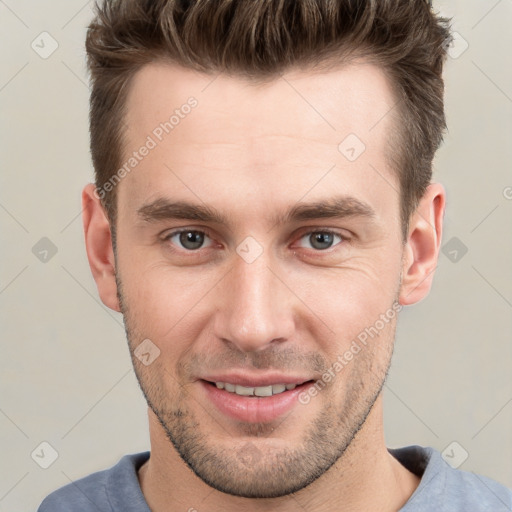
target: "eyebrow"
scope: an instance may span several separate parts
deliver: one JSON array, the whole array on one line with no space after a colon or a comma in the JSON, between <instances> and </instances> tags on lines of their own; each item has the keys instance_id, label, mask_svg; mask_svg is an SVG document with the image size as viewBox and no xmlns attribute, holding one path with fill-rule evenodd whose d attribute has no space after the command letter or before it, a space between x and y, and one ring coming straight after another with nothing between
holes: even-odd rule
<instances>
[{"instance_id":1,"label":"eyebrow","mask_svg":"<svg viewBox=\"0 0 512 512\"><path fill-rule=\"evenodd\" d=\"M351 196L344 195L324 199L326 200L307 203L297 203L285 213L269 217L272 225L289 223L295 221L300 221L320 219L341 219L351 217L365 217L371 219L376 218L376 213L370 205ZM172 201L165 198L159 198L151 202L143 205L137 211L137 216L142 220L148 223L174 219L191 220L209 223L216 223L222 225L229 225L228 216L224 215L214 208L206 205L190 203L185 201Z\"/></svg>"}]
</instances>

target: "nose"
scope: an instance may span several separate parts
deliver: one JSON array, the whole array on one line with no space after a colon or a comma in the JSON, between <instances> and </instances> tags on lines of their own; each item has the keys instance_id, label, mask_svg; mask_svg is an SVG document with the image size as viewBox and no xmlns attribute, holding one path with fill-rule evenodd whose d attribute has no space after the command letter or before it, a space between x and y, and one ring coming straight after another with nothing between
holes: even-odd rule
<instances>
[{"instance_id":1,"label":"nose","mask_svg":"<svg viewBox=\"0 0 512 512\"><path fill-rule=\"evenodd\" d=\"M219 289L217 315L214 323L216 336L225 342L229 342L242 351L246 352L263 350L274 343L283 342L292 338L295 327L294 312L294 306L297 299L292 292L281 280L279 273L264 252L254 261L249 263L237 255L234 257L233 268L222 281Z\"/></svg>"}]
</instances>

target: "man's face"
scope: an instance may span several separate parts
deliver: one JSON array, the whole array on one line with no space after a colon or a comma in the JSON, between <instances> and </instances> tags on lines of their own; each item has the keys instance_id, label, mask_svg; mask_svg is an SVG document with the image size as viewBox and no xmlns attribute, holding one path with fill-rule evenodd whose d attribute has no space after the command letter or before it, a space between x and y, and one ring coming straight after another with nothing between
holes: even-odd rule
<instances>
[{"instance_id":1,"label":"man's face","mask_svg":"<svg viewBox=\"0 0 512 512\"><path fill-rule=\"evenodd\" d=\"M250 497L277 497L300 489L323 474L343 453L369 413L382 388L392 352L396 315L392 305L399 295L402 251L398 179L384 160L393 120L386 114L395 103L383 72L367 63L321 74L291 72L268 84L255 86L228 76L210 77L169 65L155 64L143 68L135 77L127 102L126 160L151 137L155 144L118 186L116 281L136 373L149 405L179 454L202 480L222 492ZM269 390L268 384L307 383L271 397L241 396L211 384L219 380ZM180 202L215 211L221 218L215 220L196 217L175 218L169 204ZM324 212L288 216L291 209L312 203L324 208ZM179 122L167 133L157 128L179 108ZM147 354L142 363L133 353L144 339ZM345 215L325 215L343 203ZM191 96L198 102L193 108L181 108ZM316 394L309 391L314 381L323 381ZM322 377L330 368L331 378Z\"/></svg>"}]
</instances>

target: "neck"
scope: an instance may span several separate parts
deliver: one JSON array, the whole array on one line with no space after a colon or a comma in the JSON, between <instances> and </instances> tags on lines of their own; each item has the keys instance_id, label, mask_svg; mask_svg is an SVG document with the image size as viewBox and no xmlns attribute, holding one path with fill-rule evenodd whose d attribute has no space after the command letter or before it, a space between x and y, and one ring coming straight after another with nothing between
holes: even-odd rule
<instances>
[{"instance_id":1,"label":"neck","mask_svg":"<svg viewBox=\"0 0 512 512\"><path fill-rule=\"evenodd\" d=\"M241 509L257 512L289 512L298 510L296 506L312 512L332 512L336 511L353 512L365 510L378 510L384 512L395 512L401 509L419 484L420 479L400 464L387 450L383 436L382 394L376 402L365 423L343 455L330 469L308 486L292 495L267 499L251 499L229 495L213 489L196 476L179 456L153 413L149 410L151 453L150 459L139 469L139 480L142 491L152 512L170 512L186 510L207 510L213 512L237 512Z\"/></svg>"}]
</instances>

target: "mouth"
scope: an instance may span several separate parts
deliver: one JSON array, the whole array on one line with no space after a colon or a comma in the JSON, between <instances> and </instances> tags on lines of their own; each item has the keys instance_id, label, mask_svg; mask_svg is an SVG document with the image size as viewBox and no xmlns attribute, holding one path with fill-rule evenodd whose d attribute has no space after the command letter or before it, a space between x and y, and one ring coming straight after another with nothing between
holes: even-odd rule
<instances>
[{"instance_id":1,"label":"mouth","mask_svg":"<svg viewBox=\"0 0 512 512\"><path fill-rule=\"evenodd\" d=\"M314 380L292 383L283 383L269 384L262 386L250 386L220 381L212 381L200 379L199 382L206 394L207 398L215 407L222 414L236 420L250 423L265 422L270 422L290 411L299 404L298 397L301 393L315 382Z\"/></svg>"},{"instance_id":2,"label":"mouth","mask_svg":"<svg viewBox=\"0 0 512 512\"><path fill-rule=\"evenodd\" d=\"M276 395L296 389L298 387L308 383L312 383L315 381L311 380L309 381L294 383L290 383L286 384L282 383L272 384L264 386L244 386L239 384L235 384L227 382L218 382L204 381L212 385L213 385L219 389L242 396L257 397L267 397Z\"/></svg>"}]
</instances>

